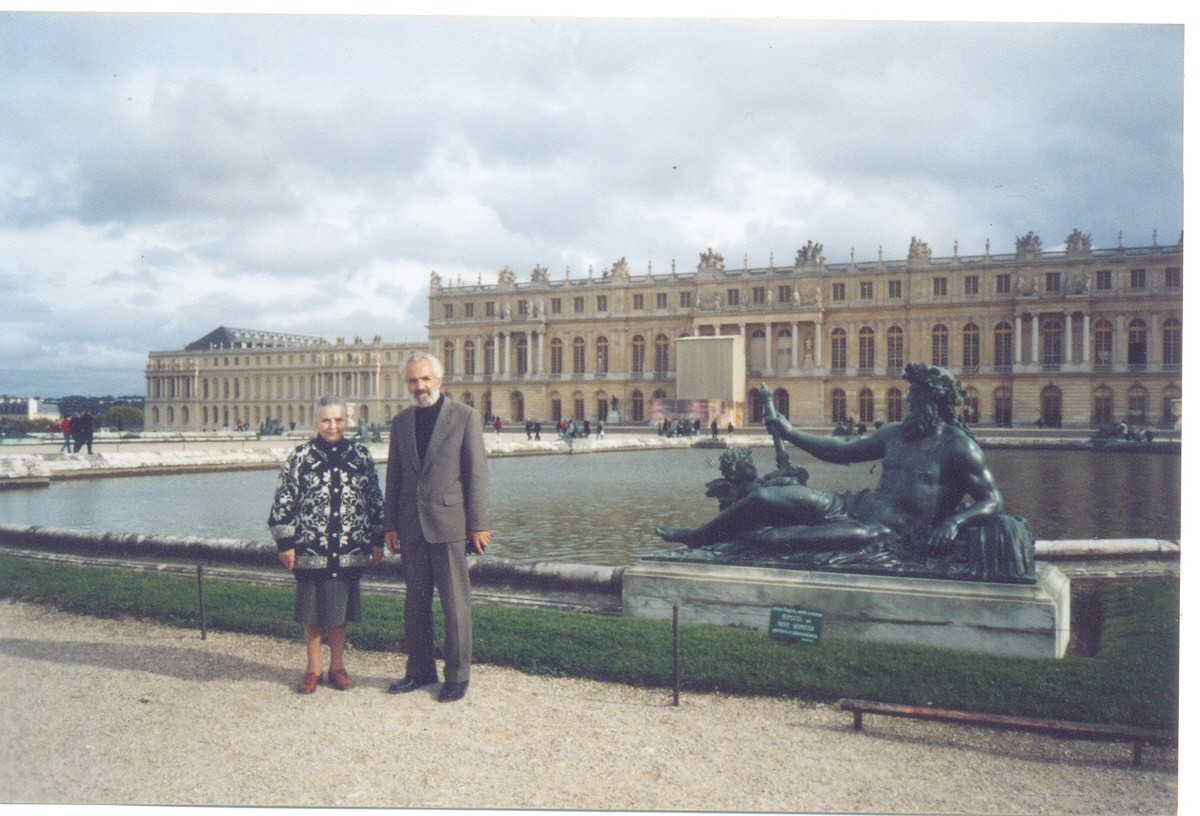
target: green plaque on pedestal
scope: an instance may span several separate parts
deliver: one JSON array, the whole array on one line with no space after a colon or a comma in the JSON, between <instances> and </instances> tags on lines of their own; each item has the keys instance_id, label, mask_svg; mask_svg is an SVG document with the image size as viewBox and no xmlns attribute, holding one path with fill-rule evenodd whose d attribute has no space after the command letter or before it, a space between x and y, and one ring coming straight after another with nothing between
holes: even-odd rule
<instances>
[{"instance_id":1,"label":"green plaque on pedestal","mask_svg":"<svg viewBox=\"0 0 1200 816\"><path fill-rule=\"evenodd\" d=\"M820 611L802 609L795 607L776 605L771 609L768 631L771 638L775 639L815 644L820 642L824 613Z\"/></svg>"}]
</instances>

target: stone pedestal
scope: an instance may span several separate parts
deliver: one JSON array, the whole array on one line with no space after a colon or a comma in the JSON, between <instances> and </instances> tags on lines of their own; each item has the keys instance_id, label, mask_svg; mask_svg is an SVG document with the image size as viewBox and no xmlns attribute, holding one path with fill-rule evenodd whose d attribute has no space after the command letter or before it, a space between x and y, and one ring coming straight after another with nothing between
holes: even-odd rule
<instances>
[{"instance_id":1,"label":"stone pedestal","mask_svg":"<svg viewBox=\"0 0 1200 816\"><path fill-rule=\"evenodd\" d=\"M679 605L681 622L715 624L767 630L772 606L781 604L824 613L823 638L866 640L954 648L1005 656L1054 658L1064 656L1070 633L1070 582L1056 566L1039 562L1037 584L1004 584L717 565L643 561L625 570L623 577L623 614L648 619L671 619L673 603Z\"/></svg>"}]
</instances>

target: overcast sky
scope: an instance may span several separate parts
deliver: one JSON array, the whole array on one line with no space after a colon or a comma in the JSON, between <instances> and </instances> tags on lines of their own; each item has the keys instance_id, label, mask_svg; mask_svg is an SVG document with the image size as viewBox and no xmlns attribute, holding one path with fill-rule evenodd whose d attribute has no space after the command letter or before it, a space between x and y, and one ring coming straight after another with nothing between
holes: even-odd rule
<instances>
[{"instance_id":1,"label":"overcast sky","mask_svg":"<svg viewBox=\"0 0 1200 816\"><path fill-rule=\"evenodd\" d=\"M142 394L147 351L179 348L220 325L320 335L424 339L431 269L448 281L491 282L508 265L522 282L539 263L556 279L596 273L625 256L634 272L695 269L700 253L712 246L732 265L790 264L807 240L823 244L827 262L905 257L912 236L926 241L937 255L1010 251L1017 237L1033 230L1053 250L1077 227L1102 246L1177 242L1183 227L1183 29L1182 25L639 19L20 13L0 14L0 395Z\"/></svg>"}]
</instances>

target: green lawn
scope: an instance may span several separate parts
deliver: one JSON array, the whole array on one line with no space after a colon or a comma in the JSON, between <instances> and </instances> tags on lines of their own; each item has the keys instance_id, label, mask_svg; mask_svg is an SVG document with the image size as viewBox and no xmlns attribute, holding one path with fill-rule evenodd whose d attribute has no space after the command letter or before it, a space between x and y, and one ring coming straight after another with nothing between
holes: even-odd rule
<instances>
[{"instance_id":1,"label":"green lawn","mask_svg":"<svg viewBox=\"0 0 1200 816\"><path fill-rule=\"evenodd\" d=\"M1177 721L1179 640L1179 582L1174 579L1110 584L1102 591L1103 633L1097 656L1059 659L1004 658L943 649L827 639L817 645L784 643L759 632L705 625L681 625L682 689L830 701L846 697L1025 716L1174 729ZM510 666L527 673L581 677L666 689L674 685L671 623L480 604L474 607L475 662ZM196 579L43 562L0 556L0 596L52 605L66 611L106 617L134 616L198 630L200 625ZM299 639L300 627L292 621L293 589L206 578L206 616L208 628ZM403 598L392 596L364 595L364 623L350 625L349 641L359 650L403 650Z\"/></svg>"}]
</instances>

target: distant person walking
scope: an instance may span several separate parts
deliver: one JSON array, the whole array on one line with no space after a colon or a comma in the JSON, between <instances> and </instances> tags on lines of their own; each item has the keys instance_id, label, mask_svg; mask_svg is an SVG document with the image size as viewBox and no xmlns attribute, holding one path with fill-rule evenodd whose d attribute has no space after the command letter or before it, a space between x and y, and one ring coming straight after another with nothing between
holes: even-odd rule
<instances>
[{"instance_id":1,"label":"distant person walking","mask_svg":"<svg viewBox=\"0 0 1200 816\"><path fill-rule=\"evenodd\" d=\"M93 454L94 422L91 412L86 410L71 424L71 432L74 439L74 452L79 453L84 445L86 445L88 455Z\"/></svg>"},{"instance_id":2,"label":"distant person walking","mask_svg":"<svg viewBox=\"0 0 1200 816\"><path fill-rule=\"evenodd\" d=\"M59 452L71 452L73 442L71 428L71 418L67 416L62 418L60 425L60 429L63 439Z\"/></svg>"},{"instance_id":3,"label":"distant person walking","mask_svg":"<svg viewBox=\"0 0 1200 816\"><path fill-rule=\"evenodd\" d=\"M319 399L315 421L317 436L295 448L282 466L268 524L283 566L294 573L296 581L295 621L304 625L306 667L296 692L309 695L322 683L322 637L327 633L330 649L328 684L339 690L348 690L356 685L344 667L344 651L348 621L361 621L360 579L363 569L381 562L383 551L383 501L374 460L364 442L346 439L347 410L340 398L329 396Z\"/></svg>"},{"instance_id":4,"label":"distant person walking","mask_svg":"<svg viewBox=\"0 0 1200 816\"><path fill-rule=\"evenodd\" d=\"M540 441L541 437L540 436L542 428L540 420L535 420L534 425L534 441Z\"/></svg>"},{"instance_id":5,"label":"distant person walking","mask_svg":"<svg viewBox=\"0 0 1200 816\"><path fill-rule=\"evenodd\" d=\"M498 415L493 421L493 427L496 437L499 438L501 434L502 426L502 421Z\"/></svg>"}]
</instances>

